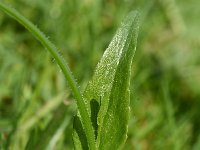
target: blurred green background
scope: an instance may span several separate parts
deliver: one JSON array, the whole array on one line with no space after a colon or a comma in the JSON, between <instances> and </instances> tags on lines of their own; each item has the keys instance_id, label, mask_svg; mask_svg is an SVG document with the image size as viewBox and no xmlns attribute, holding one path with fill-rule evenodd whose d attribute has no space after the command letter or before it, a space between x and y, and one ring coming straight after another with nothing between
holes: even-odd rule
<instances>
[{"instance_id":1,"label":"blurred green background","mask_svg":"<svg viewBox=\"0 0 200 150\"><path fill-rule=\"evenodd\" d=\"M200 0L155 0L1 0L4 2L11 5L38 26L60 50L61 55L66 59L82 90L82 92L90 79L97 64L120 24L129 11L138 9L141 14L140 29L137 48L133 63L131 85L131 113L128 137L124 150L200 150L200 144L200 34ZM54 61L48 53L30 33L18 23L0 11L0 149L20 150L25 149L31 150L48 149L58 150L73 149L73 144L71 135L72 129L72 119L76 112L76 106L74 103L73 97L61 72Z\"/></svg>"}]
</instances>

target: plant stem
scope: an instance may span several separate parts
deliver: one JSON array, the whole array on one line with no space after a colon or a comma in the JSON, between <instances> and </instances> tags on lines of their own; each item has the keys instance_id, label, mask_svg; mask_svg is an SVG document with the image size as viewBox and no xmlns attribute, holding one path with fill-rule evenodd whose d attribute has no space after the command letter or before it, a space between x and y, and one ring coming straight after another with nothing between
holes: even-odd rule
<instances>
[{"instance_id":1,"label":"plant stem","mask_svg":"<svg viewBox=\"0 0 200 150\"><path fill-rule=\"evenodd\" d=\"M70 70L64 59L62 58L58 52L58 51L54 44L51 43L43 33L28 20L14 9L5 5L0 2L0 9L2 10L17 21L21 24L33 34L39 41L51 54L54 58L57 63L60 67L63 73L71 88L76 100L78 109L80 113L82 120L83 126L85 130L89 146L91 150L95 150L96 148L94 132L92 126L90 119L89 114L86 108L86 106L82 98L80 91Z\"/></svg>"}]
</instances>

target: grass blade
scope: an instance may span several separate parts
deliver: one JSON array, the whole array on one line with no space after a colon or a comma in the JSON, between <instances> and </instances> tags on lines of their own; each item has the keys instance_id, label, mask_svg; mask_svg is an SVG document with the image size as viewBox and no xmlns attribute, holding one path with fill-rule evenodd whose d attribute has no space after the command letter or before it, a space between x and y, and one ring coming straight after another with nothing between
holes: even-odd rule
<instances>
[{"instance_id":1,"label":"grass blade","mask_svg":"<svg viewBox=\"0 0 200 150\"><path fill-rule=\"evenodd\" d=\"M60 67L63 72L63 73L71 88L76 99L77 104L82 120L83 125L85 130L89 145L92 150L95 149L95 138L91 122L90 121L89 115L86 108L85 103L84 103L79 89L71 72L68 66L64 60L60 55L54 44L51 43L45 35L28 20L19 13L14 9L5 5L4 4L0 2L0 9L16 20L31 32L39 41L51 54L54 58L57 63Z\"/></svg>"}]
</instances>

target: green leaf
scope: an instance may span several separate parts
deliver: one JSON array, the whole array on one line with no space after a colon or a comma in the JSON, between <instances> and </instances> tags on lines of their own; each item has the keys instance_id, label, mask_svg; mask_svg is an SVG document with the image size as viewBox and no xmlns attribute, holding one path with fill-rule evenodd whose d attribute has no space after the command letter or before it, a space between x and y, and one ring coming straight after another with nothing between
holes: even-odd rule
<instances>
[{"instance_id":1,"label":"green leaf","mask_svg":"<svg viewBox=\"0 0 200 150\"><path fill-rule=\"evenodd\" d=\"M138 12L131 12L125 19L115 35L109 46L105 52L101 60L97 66L96 70L92 79L88 84L83 94L83 98L88 109L93 127L94 133L96 133L96 146L98 150L102 150L119 149L123 146L125 142L127 137L127 133L129 116L129 104L130 94L129 90L130 82L130 76L132 60L136 49L136 45L138 33ZM74 135L73 137L74 143L79 143L79 147L76 149L88 149L83 147L80 145L84 145L82 142L86 143L88 141L84 140L80 141L81 137L77 135L85 135L84 130L78 130L76 127L82 128L80 123L79 125L74 122Z\"/></svg>"}]
</instances>

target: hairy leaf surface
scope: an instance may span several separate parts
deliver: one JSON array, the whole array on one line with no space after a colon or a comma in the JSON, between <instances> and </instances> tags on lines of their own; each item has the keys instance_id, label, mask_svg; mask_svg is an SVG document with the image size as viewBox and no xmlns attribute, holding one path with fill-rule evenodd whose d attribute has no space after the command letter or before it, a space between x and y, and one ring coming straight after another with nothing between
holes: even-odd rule
<instances>
[{"instance_id":1,"label":"hairy leaf surface","mask_svg":"<svg viewBox=\"0 0 200 150\"><path fill-rule=\"evenodd\" d=\"M88 109L96 138L96 143L97 149L101 150L120 149L123 145L127 137L127 132L129 116L129 99L130 73L132 61L136 48L136 44L138 32L138 12L131 12L125 19L115 35L109 46L106 50L101 60L98 64L92 79L88 84L83 94L84 99ZM81 137L77 135L85 135L84 130L80 130L84 132L78 134L78 129L74 123L75 130L74 143L81 143Z\"/></svg>"}]
</instances>

